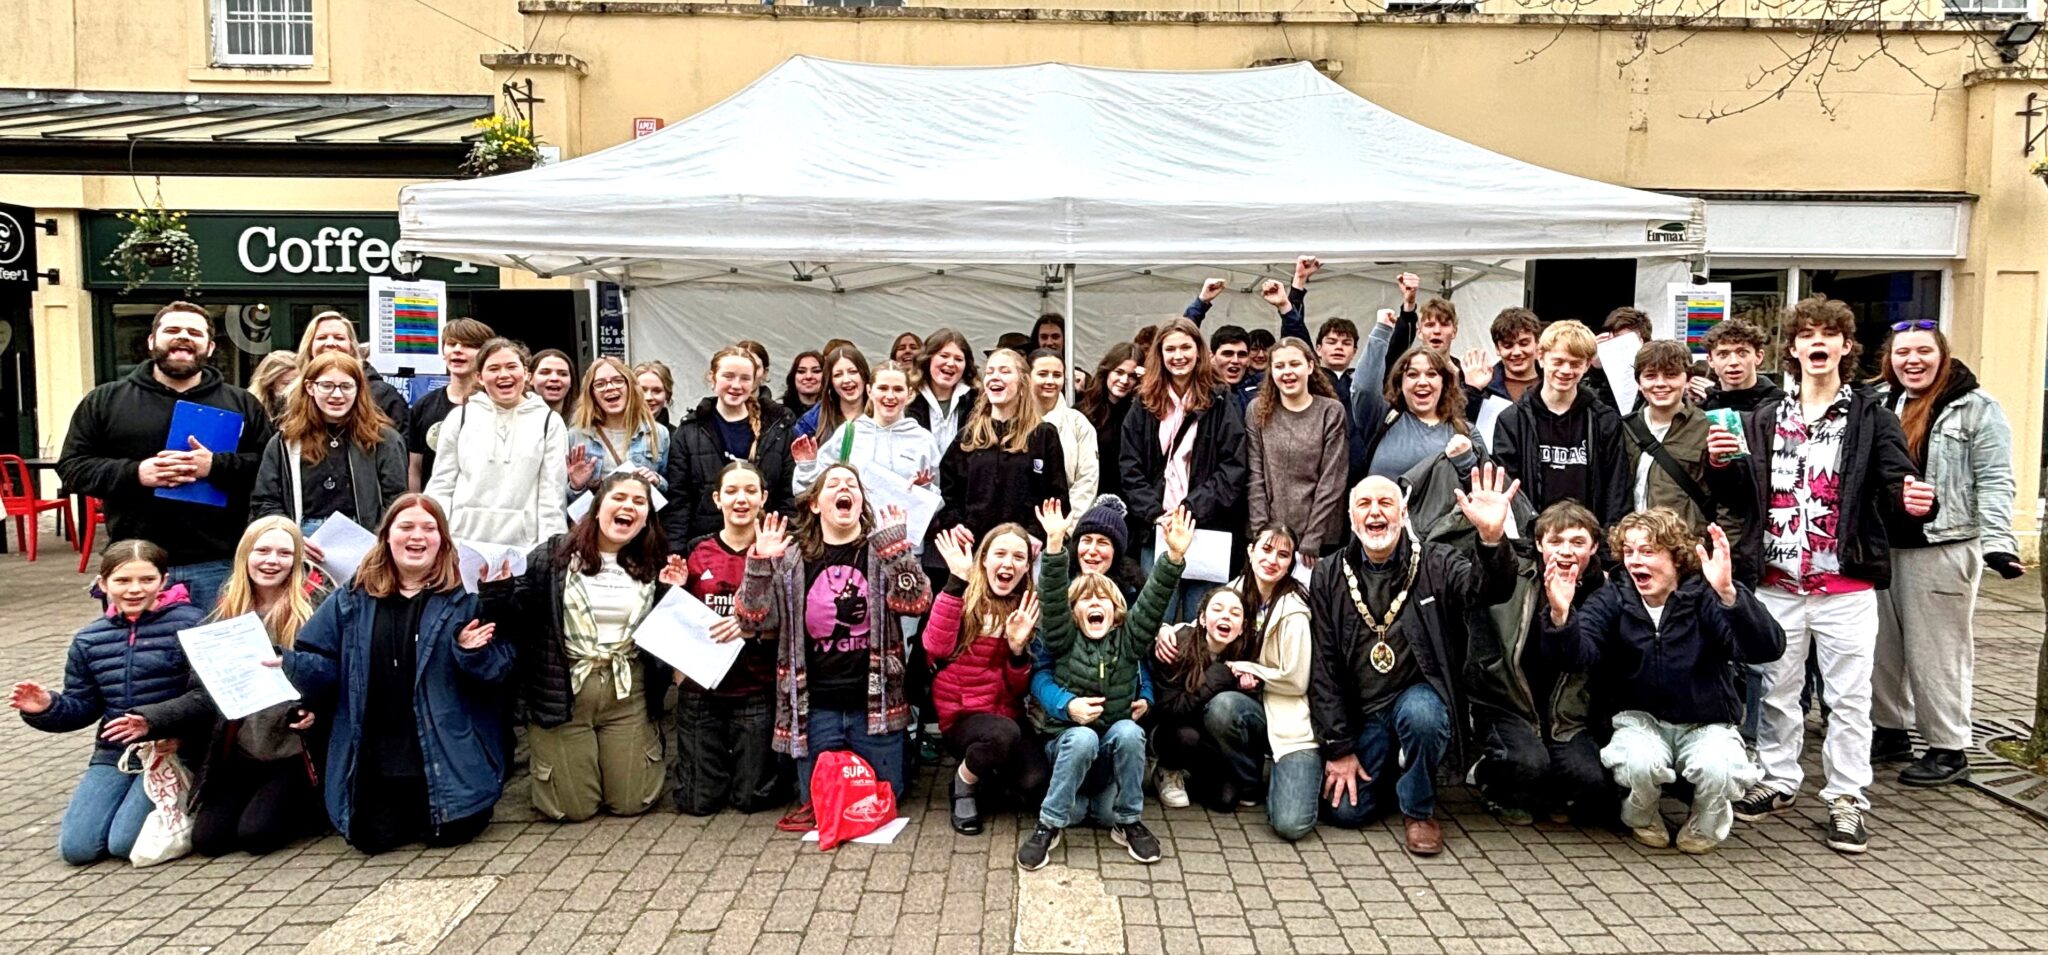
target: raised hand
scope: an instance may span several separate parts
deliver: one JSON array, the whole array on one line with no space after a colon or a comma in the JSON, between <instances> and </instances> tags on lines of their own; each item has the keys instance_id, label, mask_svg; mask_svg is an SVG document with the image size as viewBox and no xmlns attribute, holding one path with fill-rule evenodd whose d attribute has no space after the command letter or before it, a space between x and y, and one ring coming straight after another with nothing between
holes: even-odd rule
<instances>
[{"instance_id":1,"label":"raised hand","mask_svg":"<svg viewBox=\"0 0 2048 955\"><path fill-rule=\"evenodd\" d=\"M1184 560L1187 552L1193 541L1196 528L1194 520L1185 507L1176 507L1166 518L1163 536L1169 558L1177 562Z\"/></svg>"},{"instance_id":2,"label":"raised hand","mask_svg":"<svg viewBox=\"0 0 2048 955\"><path fill-rule=\"evenodd\" d=\"M13 686L10 696L10 707L21 712L31 714L39 714L48 710L52 704L52 696L43 686L33 681L21 681Z\"/></svg>"},{"instance_id":3,"label":"raised hand","mask_svg":"<svg viewBox=\"0 0 2048 955\"><path fill-rule=\"evenodd\" d=\"M1311 255L1304 255L1297 258L1294 276L1294 283L1296 287L1305 288L1309 279L1320 270L1323 264L1319 258Z\"/></svg>"},{"instance_id":4,"label":"raised hand","mask_svg":"<svg viewBox=\"0 0 2048 955\"><path fill-rule=\"evenodd\" d=\"M1709 390L1712 384L1712 379L1704 376L1693 376L1689 378L1686 390L1689 399L1695 404L1703 405L1707 398Z\"/></svg>"},{"instance_id":5,"label":"raised hand","mask_svg":"<svg viewBox=\"0 0 2048 955\"><path fill-rule=\"evenodd\" d=\"M1545 567L1545 592L1554 626L1562 626L1568 621L1576 594L1580 571L1578 565L1574 563L1552 563Z\"/></svg>"},{"instance_id":6,"label":"raised hand","mask_svg":"<svg viewBox=\"0 0 2048 955\"><path fill-rule=\"evenodd\" d=\"M570 487L580 489L589 487L595 478L596 462L591 459L585 446L579 445L569 450L567 457L567 475Z\"/></svg>"},{"instance_id":7,"label":"raised hand","mask_svg":"<svg viewBox=\"0 0 2048 955\"><path fill-rule=\"evenodd\" d=\"M459 647L469 650L481 649L491 642L495 634L495 623L486 623L473 619L458 633L457 642Z\"/></svg>"},{"instance_id":8,"label":"raised hand","mask_svg":"<svg viewBox=\"0 0 2048 955\"><path fill-rule=\"evenodd\" d=\"M1715 591L1724 606L1733 607L1737 595L1733 584L1731 547L1725 533L1718 524L1709 524L1709 536L1712 549L1696 544L1702 574Z\"/></svg>"},{"instance_id":9,"label":"raised hand","mask_svg":"<svg viewBox=\"0 0 2048 955\"><path fill-rule=\"evenodd\" d=\"M757 521L756 537L749 554L750 557L771 561L779 559L787 548L787 519L778 513L769 512L761 514Z\"/></svg>"},{"instance_id":10,"label":"raised hand","mask_svg":"<svg viewBox=\"0 0 2048 955\"><path fill-rule=\"evenodd\" d=\"M1205 279L1198 297L1205 302L1213 302L1225 289L1228 283L1222 278L1213 277Z\"/></svg>"},{"instance_id":11,"label":"raised hand","mask_svg":"<svg viewBox=\"0 0 2048 955\"><path fill-rule=\"evenodd\" d=\"M1466 384L1474 388L1483 390L1489 386L1491 382L1495 360L1486 348L1472 348L1465 353L1462 364Z\"/></svg>"},{"instance_id":12,"label":"raised hand","mask_svg":"<svg viewBox=\"0 0 2048 955\"><path fill-rule=\"evenodd\" d=\"M1455 492L1456 501L1461 511L1473 525L1482 543L1491 545L1500 543L1503 538L1512 500L1519 491L1519 480L1510 480L1505 469L1486 463L1473 473L1472 490L1469 494L1461 489Z\"/></svg>"},{"instance_id":13,"label":"raised hand","mask_svg":"<svg viewBox=\"0 0 2048 955\"><path fill-rule=\"evenodd\" d=\"M1447 441L1444 453L1447 458L1454 460L1465 455L1473 450L1473 444L1470 438L1461 434L1455 434Z\"/></svg>"},{"instance_id":14,"label":"raised hand","mask_svg":"<svg viewBox=\"0 0 2048 955\"><path fill-rule=\"evenodd\" d=\"M966 581L970 579L973 571L972 553L973 541L972 533L963 526L957 526L935 536L934 542L951 574L955 579Z\"/></svg>"},{"instance_id":15,"label":"raised hand","mask_svg":"<svg viewBox=\"0 0 2048 955\"><path fill-rule=\"evenodd\" d=\"M671 554L667 559L658 576L660 582L672 587L679 587L686 586L690 580L686 562L678 555Z\"/></svg>"},{"instance_id":16,"label":"raised hand","mask_svg":"<svg viewBox=\"0 0 2048 955\"><path fill-rule=\"evenodd\" d=\"M883 506L878 516L878 527L882 529L907 526L908 513L899 505L893 503Z\"/></svg>"},{"instance_id":17,"label":"raised hand","mask_svg":"<svg viewBox=\"0 0 2048 955\"><path fill-rule=\"evenodd\" d=\"M1902 493L1902 506L1907 514L1914 517L1925 517L1931 512L1936 502L1936 493L1934 485L1919 480L1913 476L1907 475Z\"/></svg>"},{"instance_id":18,"label":"raised hand","mask_svg":"<svg viewBox=\"0 0 2048 955\"><path fill-rule=\"evenodd\" d=\"M1026 587L1024 597L1018 609L1009 614L1005 622L1004 635L1013 655L1020 655L1025 651L1036 632L1040 617L1040 608L1034 591Z\"/></svg>"},{"instance_id":19,"label":"raised hand","mask_svg":"<svg viewBox=\"0 0 2048 955\"><path fill-rule=\"evenodd\" d=\"M1389 328L1393 328L1397 324L1398 314L1394 309L1381 308L1376 312L1376 320L1379 325Z\"/></svg>"},{"instance_id":20,"label":"raised hand","mask_svg":"<svg viewBox=\"0 0 2048 955\"><path fill-rule=\"evenodd\" d=\"M1285 312L1292 306L1285 286L1275 280L1269 280L1261 285L1260 294L1263 299L1278 310Z\"/></svg>"},{"instance_id":21,"label":"raised hand","mask_svg":"<svg viewBox=\"0 0 2048 955\"><path fill-rule=\"evenodd\" d=\"M1037 519L1045 534L1047 549L1057 551L1064 547L1065 539L1069 526L1065 516L1063 502L1056 498L1044 500L1036 509Z\"/></svg>"},{"instance_id":22,"label":"raised hand","mask_svg":"<svg viewBox=\"0 0 2048 955\"><path fill-rule=\"evenodd\" d=\"M1405 305L1412 309L1415 304L1420 283L1420 278L1417 274L1410 272L1402 272L1396 279L1396 284L1401 293Z\"/></svg>"},{"instance_id":23,"label":"raised hand","mask_svg":"<svg viewBox=\"0 0 2048 955\"><path fill-rule=\"evenodd\" d=\"M818 446L815 436L807 434L796 438L791 442L790 450L793 461L801 463L808 463L816 460Z\"/></svg>"},{"instance_id":24,"label":"raised hand","mask_svg":"<svg viewBox=\"0 0 2048 955\"><path fill-rule=\"evenodd\" d=\"M918 486L926 486L931 484L935 477L931 468L925 468L918 471L912 480L912 484Z\"/></svg>"}]
</instances>

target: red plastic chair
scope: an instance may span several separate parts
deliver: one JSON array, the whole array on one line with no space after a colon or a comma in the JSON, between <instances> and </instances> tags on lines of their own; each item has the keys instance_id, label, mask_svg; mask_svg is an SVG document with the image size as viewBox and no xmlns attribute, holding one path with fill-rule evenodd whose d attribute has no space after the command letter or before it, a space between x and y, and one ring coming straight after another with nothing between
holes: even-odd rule
<instances>
[{"instance_id":1,"label":"red plastic chair","mask_svg":"<svg viewBox=\"0 0 2048 955\"><path fill-rule=\"evenodd\" d=\"M62 525L68 537L73 526L68 500L60 499L42 499L37 496L37 488L26 462L18 455L0 455L0 515L14 518L17 535L21 540L29 561L37 560L40 533L39 520L41 513L54 510L63 513Z\"/></svg>"},{"instance_id":2,"label":"red plastic chair","mask_svg":"<svg viewBox=\"0 0 2048 955\"><path fill-rule=\"evenodd\" d=\"M89 496L84 496L84 506L83 525L77 537L80 551L78 572L85 573L94 554L92 545L96 527L103 524L105 520L100 499Z\"/></svg>"}]
</instances>

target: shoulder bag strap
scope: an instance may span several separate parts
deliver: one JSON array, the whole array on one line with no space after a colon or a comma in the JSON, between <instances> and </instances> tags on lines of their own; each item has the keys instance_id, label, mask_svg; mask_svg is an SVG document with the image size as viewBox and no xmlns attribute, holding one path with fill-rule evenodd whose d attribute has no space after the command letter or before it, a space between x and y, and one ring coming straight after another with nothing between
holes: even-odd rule
<instances>
[{"instance_id":1,"label":"shoulder bag strap","mask_svg":"<svg viewBox=\"0 0 2048 955\"><path fill-rule=\"evenodd\" d=\"M291 487L293 510L293 519L295 524L303 524L302 479L301 469L303 465L303 459L301 455L301 445L297 442L291 442L286 447L288 457L285 468L287 480Z\"/></svg>"},{"instance_id":2,"label":"shoulder bag strap","mask_svg":"<svg viewBox=\"0 0 2048 955\"><path fill-rule=\"evenodd\" d=\"M1623 419L1624 425L1638 445L1651 456L1655 463L1670 476L1684 493L1690 498L1710 522L1715 516L1709 497L1704 490L1669 453L1667 449L1650 433L1643 417L1632 415Z\"/></svg>"}]
</instances>

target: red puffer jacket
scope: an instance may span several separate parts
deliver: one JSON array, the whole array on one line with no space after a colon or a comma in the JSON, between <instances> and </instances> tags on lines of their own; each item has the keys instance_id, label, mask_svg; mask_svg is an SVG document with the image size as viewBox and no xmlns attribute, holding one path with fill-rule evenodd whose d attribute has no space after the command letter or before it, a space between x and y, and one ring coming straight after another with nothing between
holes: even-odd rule
<instances>
[{"instance_id":1,"label":"red puffer jacket","mask_svg":"<svg viewBox=\"0 0 2048 955\"><path fill-rule=\"evenodd\" d=\"M992 713L1020 719L1023 715L1023 701L1032 671L1029 654L1020 658L1012 655L1006 640L998 632L973 640L954 658L962 622L962 597L955 582L935 600L921 642L938 670L933 679L932 694L942 732L948 730L958 716L971 713Z\"/></svg>"}]
</instances>

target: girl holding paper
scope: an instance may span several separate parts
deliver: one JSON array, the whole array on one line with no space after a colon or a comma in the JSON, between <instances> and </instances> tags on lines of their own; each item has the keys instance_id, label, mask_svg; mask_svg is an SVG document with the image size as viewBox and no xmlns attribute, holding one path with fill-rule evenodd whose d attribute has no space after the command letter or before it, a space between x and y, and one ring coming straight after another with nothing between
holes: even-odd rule
<instances>
[{"instance_id":1,"label":"girl holding paper","mask_svg":"<svg viewBox=\"0 0 2048 955\"><path fill-rule=\"evenodd\" d=\"M630 369L619 359L607 356L596 359L585 373L582 400L576 403L567 464L568 493L572 498L595 487L604 474L622 467L632 468L651 488L666 490L666 480L660 473L666 463L670 433L659 425L633 380Z\"/></svg>"},{"instance_id":2,"label":"girl holding paper","mask_svg":"<svg viewBox=\"0 0 2048 955\"><path fill-rule=\"evenodd\" d=\"M55 694L33 680L14 683L9 703L29 726L49 732L68 732L98 723L102 730L57 830L60 855L68 864L85 865L110 857L127 858L153 805L144 791L144 775L125 773L117 766L129 745L145 739L149 723L130 712L137 707L168 700L186 691L190 671L176 632L202 623L203 612L191 604L182 585L165 586L166 552L153 543L134 539L114 542L105 550L97 583L109 598L106 615L83 628L73 638L66 661L64 690Z\"/></svg>"},{"instance_id":3,"label":"girl holding paper","mask_svg":"<svg viewBox=\"0 0 2048 955\"><path fill-rule=\"evenodd\" d=\"M777 825L787 831L806 831L816 824L810 804L810 774L818 751L850 749L869 763L877 777L902 795L906 782L904 731L912 716L905 692L905 641L899 618L921 614L930 606L930 584L910 549L903 512L891 505L877 520L868 507L860 477L850 465L828 467L798 504L794 532L787 535L780 515L764 515L749 551L745 579L736 597L736 614L745 633L779 633L775 748L797 759L800 806Z\"/></svg>"},{"instance_id":4,"label":"girl holding paper","mask_svg":"<svg viewBox=\"0 0 2048 955\"><path fill-rule=\"evenodd\" d=\"M597 487L595 504L569 531L544 542L529 555L525 574L480 586L484 620L505 625L524 662L516 688L527 716L534 807L553 820L575 822L592 818L600 809L625 817L645 811L658 797L664 774L663 745L656 726L670 674L665 664L633 643L632 632L670 587L660 578L668 550L660 526L652 520L651 486L634 472L612 472Z\"/></svg>"},{"instance_id":5,"label":"girl holding paper","mask_svg":"<svg viewBox=\"0 0 2048 955\"><path fill-rule=\"evenodd\" d=\"M331 736L323 772L325 802L330 819L350 845L375 855L418 841L441 847L467 843L483 831L502 792L507 758L501 686L511 675L516 654L508 642L495 639L495 625L476 619L479 599L464 591L454 542L441 506L424 494L404 494L393 504L376 530L380 544L365 557L350 586L323 603L301 630L281 665L314 711L330 715Z\"/></svg>"},{"instance_id":6,"label":"girl holding paper","mask_svg":"<svg viewBox=\"0 0 2048 955\"><path fill-rule=\"evenodd\" d=\"M728 806L749 814L786 802L789 785L774 749L776 644L773 634L744 632L732 614L767 496L762 471L749 462L732 462L721 471L713 498L725 520L721 530L687 543L681 557L670 556L668 574L679 568L689 592L726 619L713 629L712 638L722 642L745 640L738 656L717 688L706 688L681 676L676 718L679 746L673 789L675 808L690 815L711 815Z\"/></svg>"},{"instance_id":7,"label":"girl holding paper","mask_svg":"<svg viewBox=\"0 0 2048 955\"><path fill-rule=\"evenodd\" d=\"M794 493L803 494L826 468L839 462L852 465L865 475L881 467L914 484L931 484L937 464L930 432L904 414L911 399L909 367L890 360L874 369L866 414L826 433L824 438L802 437L792 442L791 451L795 464Z\"/></svg>"},{"instance_id":8,"label":"girl holding paper","mask_svg":"<svg viewBox=\"0 0 2048 955\"><path fill-rule=\"evenodd\" d=\"M308 533L334 514L341 514L364 526L380 520L388 503L406 492L407 455L404 440L373 401L362 364L348 352L330 349L312 357L274 435L265 447L251 498L251 519L283 514Z\"/></svg>"},{"instance_id":9,"label":"girl holding paper","mask_svg":"<svg viewBox=\"0 0 2048 955\"><path fill-rule=\"evenodd\" d=\"M211 739L195 770L193 850L210 858L241 850L257 856L279 849L310 830L309 820L321 818L317 781L318 753L325 748L312 733L316 718L297 701L282 703L233 721L225 718L196 676L181 697L135 708L130 713L147 721L150 738L184 737ZM308 569L305 544L297 527L287 518L275 515L258 519L244 532L218 606L207 620L220 621L256 613L276 648L288 650L327 593L317 573Z\"/></svg>"}]
</instances>

